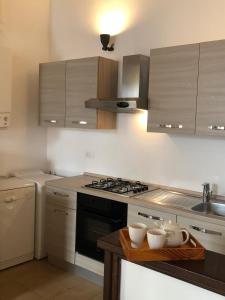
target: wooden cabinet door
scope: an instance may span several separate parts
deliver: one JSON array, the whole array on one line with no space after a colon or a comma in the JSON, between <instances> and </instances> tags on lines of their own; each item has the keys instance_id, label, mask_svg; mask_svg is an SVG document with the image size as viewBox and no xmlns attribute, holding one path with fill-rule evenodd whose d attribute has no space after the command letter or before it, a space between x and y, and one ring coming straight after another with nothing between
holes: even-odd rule
<instances>
[{"instance_id":1,"label":"wooden cabinet door","mask_svg":"<svg viewBox=\"0 0 225 300\"><path fill-rule=\"evenodd\" d=\"M65 80L66 70L66 62L54 62L52 63L46 63L40 65L40 124L43 126L64 127L65 123L65 88L66 84Z\"/></svg>"},{"instance_id":2,"label":"wooden cabinet door","mask_svg":"<svg viewBox=\"0 0 225 300\"><path fill-rule=\"evenodd\" d=\"M159 223L162 222L171 220L176 223L176 215L171 214L142 207L134 205L130 205L129 203L128 208L128 226L129 224L138 223L144 223L148 226L155 226L155 222Z\"/></svg>"},{"instance_id":3,"label":"wooden cabinet door","mask_svg":"<svg viewBox=\"0 0 225 300\"><path fill-rule=\"evenodd\" d=\"M150 59L150 95L148 127L148 131L170 133L180 133L195 134L195 128L196 105L197 91L198 66L199 58L199 44L191 44L193 45L188 45L165 48L151 50Z\"/></svg>"},{"instance_id":4,"label":"wooden cabinet door","mask_svg":"<svg viewBox=\"0 0 225 300\"><path fill-rule=\"evenodd\" d=\"M47 208L47 251L49 256L53 256L70 263L74 264L75 260L75 246L76 224L76 210L66 208L61 206L53 205L48 205Z\"/></svg>"},{"instance_id":5,"label":"wooden cabinet door","mask_svg":"<svg viewBox=\"0 0 225 300\"><path fill-rule=\"evenodd\" d=\"M85 101L91 98L96 98L98 89L98 65L99 57L94 57L92 58L88 58L72 60L67 62L66 73L66 96L67 94L66 103L66 127L87 128L97 128L97 114L95 109L89 109L85 108Z\"/></svg>"},{"instance_id":6,"label":"wooden cabinet door","mask_svg":"<svg viewBox=\"0 0 225 300\"><path fill-rule=\"evenodd\" d=\"M200 44L200 51L199 74L198 89L197 108L196 131L197 134L202 134L218 136L225 136L225 39L220 41L208 42Z\"/></svg>"},{"instance_id":7,"label":"wooden cabinet door","mask_svg":"<svg viewBox=\"0 0 225 300\"><path fill-rule=\"evenodd\" d=\"M187 229L192 235L196 237L201 244L207 249L216 252L220 253L225 254L225 227L223 226L218 225L210 223L208 223L194 219L177 216L177 222Z\"/></svg>"}]
</instances>

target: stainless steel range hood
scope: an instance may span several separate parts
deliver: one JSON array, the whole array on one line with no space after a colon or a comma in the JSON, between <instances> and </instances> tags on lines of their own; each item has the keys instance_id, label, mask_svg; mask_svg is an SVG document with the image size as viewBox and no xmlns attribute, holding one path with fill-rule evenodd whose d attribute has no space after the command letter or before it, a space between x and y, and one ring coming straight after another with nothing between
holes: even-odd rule
<instances>
[{"instance_id":1,"label":"stainless steel range hood","mask_svg":"<svg viewBox=\"0 0 225 300\"><path fill-rule=\"evenodd\" d=\"M112 99L90 99L85 102L85 107L89 108L121 113L135 113L141 110L148 110L148 95L149 73L149 57L142 55L131 55L129 56L123 56L123 64L122 87L122 92L125 97Z\"/></svg>"}]
</instances>

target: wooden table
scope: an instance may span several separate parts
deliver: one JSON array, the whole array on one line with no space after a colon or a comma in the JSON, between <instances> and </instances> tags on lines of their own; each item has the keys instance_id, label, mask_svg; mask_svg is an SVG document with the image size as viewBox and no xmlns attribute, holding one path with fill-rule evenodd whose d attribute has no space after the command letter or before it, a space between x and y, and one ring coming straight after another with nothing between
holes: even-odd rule
<instances>
[{"instance_id":1,"label":"wooden table","mask_svg":"<svg viewBox=\"0 0 225 300\"><path fill-rule=\"evenodd\" d=\"M206 259L203 261L194 261L158 262L138 262L136 264L156 271L184 281L219 294L225 296L225 256L211 251L206 251ZM104 268L104 300L120 300L120 291L121 259L126 260L121 247L119 239L119 232L117 231L98 240L98 247L105 251Z\"/></svg>"}]
</instances>

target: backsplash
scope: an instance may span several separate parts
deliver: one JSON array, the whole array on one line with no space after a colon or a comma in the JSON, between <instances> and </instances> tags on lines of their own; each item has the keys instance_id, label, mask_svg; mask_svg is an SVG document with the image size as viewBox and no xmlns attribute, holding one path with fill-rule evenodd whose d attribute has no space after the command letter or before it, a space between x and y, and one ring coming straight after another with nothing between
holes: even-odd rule
<instances>
[{"instance_id":1,"label":"backsplash","mask_svg":"<svg viewBox=\"0 0 225 300\"><path fill-rule=\"evenodd\" d=\"M121 114L118 118L118 129L115 131L91 131L68 129L58 129L52 128L48 130L48 156L49 166L53 168L60 174L71 175L86 171L96 173L129 178L135 180L139 180L193 190L202 191L202 183L206 181L217 184L219 194L225 194L225 184L224 180L225 170L225 162L223 158L225 151L225 142L223 139L191 137L153 133L146 133L144 126L144 119L143 115L131 115Z\"/></svg>"}]
</instances>

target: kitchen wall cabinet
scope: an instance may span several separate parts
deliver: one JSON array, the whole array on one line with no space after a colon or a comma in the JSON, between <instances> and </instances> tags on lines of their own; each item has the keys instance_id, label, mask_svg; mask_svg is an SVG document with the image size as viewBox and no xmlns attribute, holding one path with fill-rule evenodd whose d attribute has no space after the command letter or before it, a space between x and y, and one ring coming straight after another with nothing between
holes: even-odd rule
<instances>
[{"instance_id":1,"label":"kitchen wall cabinet","mask_svg":"<svg viewBox=\"0 0 225 300\"><path fill-rule=\"evenodd\" d=\"M200 55L199 70L198 89L197 108L196 129L196 133L202 135L225 136L225 39L220 41L216 41L203 43L200 44Z\"/></svg>"},{"instance_id":2,"label":"kitchen wall cabinet","mask_svg":"<svg viewBox=\"0 0 225 300\"><path fill-rule=\"evenodd\" d=\"M117 96L117 77L118 69L117 62L100 57L95 57L91 58L87 58L69 61L67 62L66 83L67 81L66 90L66 127L86 128L97 129L111 129L116 128L116 113L100 111L100 110L85 108L85 101L91 98L111 98Z\"/></svg>"},{"instance_id":3,"label":"kitchen wall cabinet","mask_svg":"<svg viewBox=\"0 0 225 300\"><path fill-rule=\"evenodd\" d=\"M225 226L222 226L206 222L200 221L195 219L182 217L178 216L177 218L177 222L187 229L191 234L193 234L204 247L209 250L220 253L225 254Z\"/></svg>"},{"instance_id":4,"label":"kitchen wall cabinet","mask_svg":"<svg viewBox=\"0 0 225 300\"><path fill-rule=\"evenodd\" d=\"M52 257L73 264L75 263L75 252L76 230L76 193L71 193L64 190L54 189L48 188L47 193L47 252L50 259Z\"/></svg>"},{"instance_id":5,"label":"kitchen wall cabinet","mask_svg":"<svg viewBox=\"0 0 225 300\"><path fill-rule=\"evenodd\" d=\"M64 127L86 128L93 129L112 129L116 128L116 113L108 112L85 108L85 101L91 98L103 99L112 98L117 96L118 66L118 62L101 57L88 58L78 59L61 62L49 63L40 65L40 123L45 126Z\"/></svg>"},{"instance_id":6,"label":"kitchen wall cabinet","mask_svg":"<svg viewBox=\"0 0 225 300\"><path fill-rule=\"evenodd\" d=\"M149 226L155 226L155 222L160 222L172 220L174 222L176 222L176 215L171 214L146 208L134 205L129 204L128 207L128 226L129 224L138 223L144 223Z\"/></svg>"},{"instance_id":7,"label":"kitchen wall cabinet","mask_svg":"<svg viewBox=\"0 0 225 300\"><path fill-rule=\"evenodd\" d=\"M65 79L66 73L66 62L54 62L52 63L46 63L40 65L40 85L39 89L40 97L40 124L43 126L64 127L65 123L65 113L66 97L65 93L66 83Z\"/></svg>"},{"instance_id":8,"label":"kitchen wall cabinet","mask_svg":"<svg viewBox=\"0 0 225 300\"><path fill-rule=\"evenodd\" d=\"M197 93L198 64L199 60L199 44L193 44L189 45L179 46L151 50L150 59L150 99L149 108L148 131L170 133L180 133L195 134L195 128L196 103Z\"/></svg>"}]
</instances>

